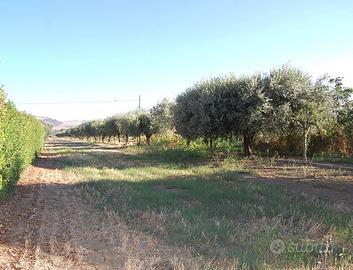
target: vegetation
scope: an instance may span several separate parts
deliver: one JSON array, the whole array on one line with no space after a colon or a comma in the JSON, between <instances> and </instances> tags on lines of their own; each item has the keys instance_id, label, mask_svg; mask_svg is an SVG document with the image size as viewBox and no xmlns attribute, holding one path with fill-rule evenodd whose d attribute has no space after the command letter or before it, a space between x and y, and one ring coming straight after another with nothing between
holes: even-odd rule
<instances>
[{"instance_id":1,"label":"vegetation","mask_svg":"<svg viewBox=\"0 0 353 270\"><path fill-rule=\"evenodd\" d=\"M197 83L178 96L174 104L165 100L158 104L149 111L143 112L135 112L117 116L103 121L97 121L86 123L75 129L62 133L61 136L73 136L94 140L117 137L119 141L122 134L125 138L125 142L129 142L129 137L136 137L140 143L140 136L145 136L147 144L151 144L151 139L154 134L168 131L173 131L184 138L187 145L194 141L202 140L208 144L212 154L220 141L223 146L225 141L238 145L240 139L242 143L244 156L249 156L255 153L270 155L301 156L306 160L308 155L324 156L333 155L351 156L353 152L353 88L348 88L343 86L342 78L331 78L326 75L314 82L309 75L296 68L285 65L266 74L256 74L242 77L228 76L212 78Z\"/></svg>"},{"instance_id":2,"label":"vegetation","mask_svg":"<svg viewBox=\"0 0 353 270\"><path fill-rule=\"evenodd\" d=\"M138 235L147 235L156 241L187 255L174 259L165 269L290 269L331 268L346 269L353 264L352 198L343 194L351 191L351 172L343 169L320 169L307 165L281 164L272 159L241 159L229 153L242 152L246 157L254 154L308 156L323 160L337 157L348 162L352 160L353 148L353 89L343 86L342 79L325 76L314 82L308 74L289 66L284 66L264 74L258 73L242 77L228 76L212 78L197 83L178 96L174 103L164 100L150 110L117 115L104 120L88 122L58 135L102 142L106 145L85 143L75 140L59 140L47 149L51 164L42 164L43 170L63 168L75 181L64 183L84 197L108 216L118 216L124 225ZM1 95L1 142L0 171L1 189L6 192L12 188L23 169L41 149L45 132L44 126L32 117L18 111ZM119 147L109 142L116 139L120 142L122 138L126 144L132 137L137 139L139 147ZM270 245L278 238L287 247L277 254ZM147 145L141 144L143 137Z\"/></svg>"},{"instance_id":3,"label":"vegetation","mask_svg":"<svg viewBox=\"0 0 353 270\"><path fill-rule=\"evenodd\" d=\"M263 81L260 75L254 75L238 79L232 76L221 78L216 78L198 83L176 98L175 115L176 132L190 141L199 138L203 138L210 143L211 152L213 149L213 143L216 138L232 138L233 135L243 136L244 148L244 154L249 155L252 153L251 148L253 139L256 133L261 127L266 112L268 107L268 101L263 92L264 88Z\"/></svg>"},{"instance_id":4,"label":"vegetation","mask_svg":"<svg viewBox=\"0 0 353 270\"><path fill-rule=\"evenodd\" d=\"M247 156L251 155L254 139L257 138L257 146L264 142L261 138L267 137L280 138L284 136L301 138L296 146L301 148L302 156L306 159L311 136L315 134L322 134L329 131L337 124L346 127L350 124L348 115L352 114L352 89L342 87L341 79L335 79L335 88L332 88L332 79L322 78L313 85L310 76L297 69L287 66L273 70L268 74L261 75L257 74L250 76L237 78L233 76L220 77L198 83L176 98L175 115L176 131L188 140L203 138L209 141L212 149L212 141L216 138L231 138L237 136L243 136L244 154ZM338 119L346 119L342 122ZM267 146L271 148L271 142Z\"/></svg>"},{"instance_id":5,"label":"vegetation","mask_svg":"<svg viewBox=\"0 0 353 270\"><path fill-rule=\"evenodd\" d=\"M46 131L45 126L38 120L27 114L17 111L15 107L11 102L7 101L4 92L0 88L0 196L3 197L13 189L23 170L33 159L37 155L39 154L43 145L44 138Z\"/></svg>"},{"instance_id":6,"label":"vegetation","mask_svg":"<svg viewBox=\"0 0 353 270\"><path fill-rule=\"evenodd\" d=\"M107 137L110 140L115 137L120 141L121 136L125 136L125 142L129 142L129 137L136 137L140 139L140 136L145 136L147 144L150 144L152 136L158 132L167 130L173 128L173 119L171 110L173 104L166 100L164 100L149 111L137 112L133 112L122 115L118 115L107 119L103 121L94 121L85 123L77 127L58 134L59 137L70 136L82 139L93 139L96 141L100 139L103 143Z\"/></svg>"},{"instance_id":7,"label":"vegetation","mask_svg":"<svg viewBox=\"0 0 353 270\"><path fill-rule=\"evenodd\" d=\"M189 148L165 149L158 146L121 148L112 152L96 151L92 152L88 148L82 149L78 143L76 149L64 144L57 150L51 149L56 153L55 164L59 167L63 167L79 181L78 185L84 197L95 204L97 208L110 214L116 213L130 228L148 235L180 250L186 249L184 257L173 260L176 265L174 269L311 269L321 263L322 269L348 269L352 259L352 209L341 206L335 197L331 200L323 200L309 196L311 191L317 189L301 182L290 186L280 180L285 172L296 179L315 178L317 186L322 185L321 193L327 195L340 187L333 185L327 188L326 179L338 181L346 177L348 172L289 165L268 164L261 160L250 161L272 173L268 181L252 180L259 171L243 170L247 167L245 161L227 159L216 164L210 163L200 151L193 151L192 144ZM281 254L276 254L271 251L271 242L276 239L281 239L287 247ZM60 156L60 152L65 152L65 156Z\"/></svg>"}]
</instances>

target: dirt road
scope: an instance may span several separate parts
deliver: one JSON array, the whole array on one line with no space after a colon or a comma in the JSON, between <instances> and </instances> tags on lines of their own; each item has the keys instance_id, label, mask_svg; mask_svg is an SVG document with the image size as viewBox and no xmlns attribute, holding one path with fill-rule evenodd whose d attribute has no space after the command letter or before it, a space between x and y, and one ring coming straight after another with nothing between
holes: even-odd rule
<instances>
[{"instance_id":1,"label":"dirt road","mask_svg":"<svg viewBox=\"0 0 353 270\"><path fill-rule=\"evenodd\" d=\"M177 252L149 236L129 230L116 215L99 211L82 198L80 189L74 177L62 169L58 169L50 160L49 155L42 155L34 165L28 168L18 184L15 194L7 201L0 204L0 269L166 269L170 268L170 263L162 258L172 258L176 256Z\"/></svg>"}]
</instances>

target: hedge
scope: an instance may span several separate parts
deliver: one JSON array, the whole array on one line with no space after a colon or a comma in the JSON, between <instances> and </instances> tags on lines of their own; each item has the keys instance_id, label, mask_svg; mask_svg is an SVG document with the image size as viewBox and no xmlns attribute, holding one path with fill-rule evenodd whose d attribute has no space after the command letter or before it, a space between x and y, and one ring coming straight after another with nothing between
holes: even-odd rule
<instances>
[{"instance_id":1,"label":"hedge","mask_svg":"<svg viewBox=\"0 0 353 270\"><path fill-rule=\"evenodd\" d=\"M0 198L4 198L7 194L13 190L22 172L33 160L40 152L43 145L45 134L45 127L41 122L32 116L22 112L19 112L13 104L6 100L4 92L0 89Z\"/></svg>"}]
</instances>

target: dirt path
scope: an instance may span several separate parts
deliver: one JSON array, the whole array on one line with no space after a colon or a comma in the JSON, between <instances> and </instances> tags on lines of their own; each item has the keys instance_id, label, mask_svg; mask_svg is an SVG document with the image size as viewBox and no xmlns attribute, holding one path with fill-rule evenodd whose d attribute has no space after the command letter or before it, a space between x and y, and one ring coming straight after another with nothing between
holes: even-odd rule
<instances>
[{"instance_id":1,"label":"dirt path","mask_svg":"<svg viewBox=\"0 0 353 270\"><path fill-rule=\"evenodd\" d=\"M179 252L165 245L152 237L131 230L115 215L107 212L103 213L99 211L82 198L80 189L74 177L63 170L56 169L50 162L49 158L41 157L36 164L28 169L19 183L16 192L7 202L3 202L0 206L0 269L167 269L171 267L170 260L176 259Z\"/></svg>"},{"instance_id":2,"label":"dirt path","mask_svg":"<svg viewBox=\"0 0 353 270\"><path fill-rule=\"evenodd\" d=\"M289 164L299 164L303 165L320 167L330 169L334 169L349 170L353 171L353 165L349 164L326 162L312 160L304 161L306 160L294 159L278 159L277 161L278 163Z\"/></svg>"},{"instance_id":3,"label":"dirt path","mask_svg":"<svg viewBox=\"0 0 353 270\"><path fill-rule=\"evenodd\" d=\"M266 160L250 161L244 161L242 165L253 173L251 174L245 174L242 179L271 184L282 185L289 189L303 194L308 197L315 198L327 202L336 207L349 209L353 209L353 176L351 168L345 170L345 166L341 166L338 164L324 164L324 166L320 163L313 163L299 162L295 160L285 160L279 159L272 163Z\"/></svg>"}]
</instances>

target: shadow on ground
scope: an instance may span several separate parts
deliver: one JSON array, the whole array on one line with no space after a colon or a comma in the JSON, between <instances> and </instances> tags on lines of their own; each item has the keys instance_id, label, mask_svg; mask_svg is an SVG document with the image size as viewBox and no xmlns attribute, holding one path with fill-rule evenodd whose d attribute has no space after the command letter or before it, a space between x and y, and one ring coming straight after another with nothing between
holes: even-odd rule
<instances>
[{"instance_id":1,"label":"shadow on ground","mask_svg":"<svg viewBox=\"0 0 353 270\"><path fill-rule=\"evenodd\" d=\"M315 225L320 224L320 231L315 231L316 237L320 237L332 228L349 237L353 232L349 229L353 206L351 195L353 191L353 182L333 183L321 180L295 179L288 177L263 177L231 170L201 175L196 174L164 177L159 176L155 179L139 179L135 181L124 179L95 179L89 176L79 182L70 182L63 168L87 167L117 169L142 168L151 166L171 168L189 168L205 165L205 160L187 153L173 152L143 152L125 153L119 148L112 151L87 143L62 141L48 144L47 151L36 162L12 197L0 205L0 220L1 228L0 239L2 260L23 263L22 268L33 269L49 263L59 264L61 268L79 265L85 269L124 269L129 262L133 265L132 269L172 269L172 261L165 258L190 259L202 255L204 262L230 261L236 258L251 265L265 259L270 263L281 258L270 253L269 248L272 233L290 239L301 235L308 237L308 221ZM48 173L58 173L57 178L48 179ZM309 259L315 261L317 254L311 254ZM67 152L54 153L54 149Z\"/></svg>"},{"instance_id":2,"label":"shadow on ground","mask_svg":"<svg viewBox=\"0 0 353 270\"><path fill-rule=\"evenodd\" d=\"M300 225L303 219L316 221L323 224L322 233L334 227L344 231L349 225L352 212L336 208L323 201L313 200L296 192L287 186L250 181L234 171L227 174L218 173L202 177L172 177L134 182L122 180L101 180L87 179L83 182L72 184L42 184L20 185L15 194L6 204L1 206L1 224L5 224L5 229L1 235L1 244L19 250L23 254L34 256L39 248L41 253L36 260L43 264L56 260L56 264L69 266L79 264L101 268L108 266L124 269L128 260L145 269L151 269L166 258L175 258L188 260L201 255L205 263L220 260L231 261L237 258L250 265L263 260L273 264L268 247L272 238L268 238L268 233L272 232L273 220L277 223L280 216L284 227L276 227L273 231L289 239L293 236L284 224L291 223L290 227L296 228L297 239L307 228ZM262 220L256 234L251 233L252 227ZM256 242L268 243L259 250ZM311 254L309 260L315 261L317 254ZM172 261L167 264L172 269ZM12 217L16 212L16 220ZM230 233L234 238L227 237ZM153 258L157 253L159 258ZM85 255L80 254L84 249ZM277 262L282 258L276 257Z\"/></svg>"},{"instance_id":3,"label":"shadow on ground","mask_svg":"<svg viewBox=\"0 0 353 270\"><path fill-rule=\"evenodd\" d=\"M153 235L145 234L136 230L127 224L124 219L116 215L112 215L109 210L100 209L89 198L85 199L84 194L83 183L71 183L65 174L58 174L54 177L46 178L51 173L45 169L32 167L9 200L0 203L0 268L13 269L146 269L173 269L171 260L188 257L187 253L181 249L166 245ZM161 265L168 268L160 268ZM39 163L44 161L38 159Z\"/></svg>"},{"instance_id":4,"label":"shadow on ground","mask_svg":"<svg viewBox=\"0 0 353 270\"><path fill-rule=\"evenodd\" d=\"M162 166L166 167L183 168L187 168L201 166L207 164L207 160L199 154L194 152L182 149L171 149L160 151L154 151L152 147L146 151L146 146L136 147L134 152L123 151L130 146L121 145L107 146L82 142L72 142L61 139L60 143L56 142L49 142L46 146L46 150L42 153L41 158L49 162L37 162L36 166L50 169L55 168L59 169L77 167L93 167L99 169L105 168L112 169L142 168L152 166L158 167Z\"/></svg>"}]
</instances>

